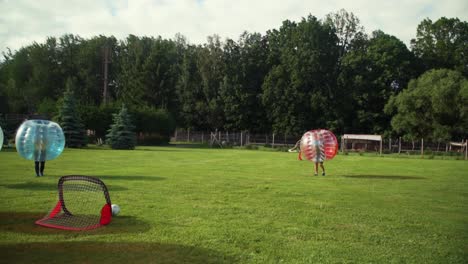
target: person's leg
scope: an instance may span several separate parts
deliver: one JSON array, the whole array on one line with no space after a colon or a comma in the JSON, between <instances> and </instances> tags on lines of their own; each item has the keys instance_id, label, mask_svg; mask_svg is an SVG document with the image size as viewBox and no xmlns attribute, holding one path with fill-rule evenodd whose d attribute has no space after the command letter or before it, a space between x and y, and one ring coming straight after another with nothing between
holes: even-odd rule
<instances>
[{"instance_id":1,"label":"person's leg","mask_svg":"<svg viewBox=\"0 0 468 264\"><path fill-rule=\"evenodd\" d=\"M45 161L42 161L41 163L40 172L40 176L43 176L44 175Z\"/></svg>"},{"instance_id":2,"label":"person's leg","mask_svg":"<svg viewBox=\"0 0 468 264\"><path fill-rule=\"evenodd\" d=\"M322 170L322 176L325 176L325 169L322 161L320 164L320 166Z\"/></svg>"},{"instance_id":3,"label":"person's leg","mask_svg":"<svg viewBox=\"0 0 468 264\"><path fill-rule=\"evenodd\" d=\"M314 171L314 175L317 176L318 174L318 164L319 163L315 162Z\"/></svg>"},{"instance_id":4,"label":"person's leg","mask_svg":"<svg viewBox=\"0 0 468 264\"><path fill-rule=\"evenodd\" d=\"M36 176L38 177L40 176L39 172L40 174L39 167L39 162L37 161L35 161L35 168Z\"/></svg>"}]
</instances>

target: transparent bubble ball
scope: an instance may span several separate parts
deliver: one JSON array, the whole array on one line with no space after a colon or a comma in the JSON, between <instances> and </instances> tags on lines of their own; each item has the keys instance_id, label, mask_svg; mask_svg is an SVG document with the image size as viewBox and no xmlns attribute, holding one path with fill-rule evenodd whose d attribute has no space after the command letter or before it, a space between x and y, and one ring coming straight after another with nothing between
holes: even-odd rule
<instances>
[{"instance_id":1,"label":"transparent bubble ball","mask_svg":"<svg viewBox=\"0 0 468 264\"><path fill-rule=\"evenodd\" d=\"M335 135L331 131L323 129L317 129L315 130L311 130L307 132L302 136L301 141L301 152L302 158L315 162L322 162L325 160L329 160L334 158L338 151L338 143Z\"/></svg>"},{"instance_id":2,"label":"transparent bubble ball","mask_svg":"<svg viewBox=\"0 0 468 264\"><path fill-rule=\"evenodd\" d=\"M16 147L19 154L24 158L29 160L42 161L52 160L58 157L63 152L65 145L65 137L62 128L57 123L46 120L28 120L23 122L17 131L16 136Z\"/></svg>"}]
</instances>

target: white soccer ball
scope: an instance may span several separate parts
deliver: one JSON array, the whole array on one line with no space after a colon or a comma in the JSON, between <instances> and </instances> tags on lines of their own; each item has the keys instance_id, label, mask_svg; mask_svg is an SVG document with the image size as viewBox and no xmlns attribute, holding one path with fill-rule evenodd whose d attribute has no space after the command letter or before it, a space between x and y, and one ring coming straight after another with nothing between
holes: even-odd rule
<instances>
[{"instance_id":1,"label":"white soccer ball","mask_svg":"<svg viewBox=\"0 0 468 264\"><path fill-rule=\"evenodd\" d=\"M112 214L113 216L117 216L120 212L120 209L119 205L115 204L112 204L111 209L112 207Z\"/></svg>"}]
</instances>

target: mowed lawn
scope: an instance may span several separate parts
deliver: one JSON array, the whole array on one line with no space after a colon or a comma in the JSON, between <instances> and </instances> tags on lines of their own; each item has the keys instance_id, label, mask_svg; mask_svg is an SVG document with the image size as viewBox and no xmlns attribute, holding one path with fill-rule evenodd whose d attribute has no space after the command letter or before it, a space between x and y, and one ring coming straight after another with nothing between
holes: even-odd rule
<instances>
[{"instance_id":1,"label":"mowed lawn","mask_svg":"<svg viewBox=\"0 0 468 264\"><path fill-rule=\"evenodd\" d=\"M207 149L172 147L140 147L133 151L121 151L102 149L68 149L57 159L46 163L45 177L35 178L33 162L24 160L15 151L3 149L0 153L0 263L343 263L468 263L468 160L438 160L340 155L325 163L328 176L313 176L313 163L297 160L297 153L225 149ZM57 202L57 182L60 176L71 174L97 176L107 184L113 204L119 204L122 211L108 226L90 231L64 231L35 226L34 221L44 216Z\"/></svg>"}]
</instances>

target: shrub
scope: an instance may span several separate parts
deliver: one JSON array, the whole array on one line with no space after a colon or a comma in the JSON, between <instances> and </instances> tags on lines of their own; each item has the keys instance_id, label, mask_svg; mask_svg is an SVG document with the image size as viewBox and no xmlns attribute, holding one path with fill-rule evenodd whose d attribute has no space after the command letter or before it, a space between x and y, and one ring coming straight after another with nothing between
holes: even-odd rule
<instances>
[{"instance_id":1,"label":"shrub","mask_svg":"<svg viewBox=\"0 0 468 264\"><path fill-rule=\"evenodd\" d=\"M170 113L163 109L158 109L144 106L138 108L134 107L127 110L132 117L132 120L135 127L134 131L137 135L137 142L141 145L154 145L167 144L175 129L175 123L174 119ZM82 106L80 110L82 114L86 129L87 128L96 132L91 141L95 141L99 138L105 137L108 129L109 129L112 123L112 114L118 111L119 107L117 107L116 103L98 106Z\"/></svg>"},{"instance_id":2,"label":"shrub","mask_svg":"<svg viewBox=\"0 0 468 264\"><path fill-rule=\"evenodd\" d=\"M119 107L114 104L106 104L108 105L94 106L88 105L80 107L80 111L84 126L87 129L93 130L95 133L94 137L88 142L94 141L98 138L105 138L107 131L110 127L112 123L112 115L118 111L119 111Z\"/></svg>"},{"instance_id":3,"label":"shrub","mask_svg":"<svg viewBox=\"0 0 468 264\"><path fill-rule=\"evenodd\" d=\"M244 148L251 150L258 150L259 149L258 145L248 144L244 146L246 147Z\"/></svg>"},{"instance_id":4,"label":"shrub","mask_svg":"<svg viewBox=\"0 0 468 264\"><path fill-rule=\"evenodd\" d=\"M145 144L167 144L176 127L175 121L171 114L166 110L162 109L158 109L147 107L143 107L141 108L135 109L131 112L134 117L136 129L135 128L136 133L143 136L138 138L141 138Z\"/></svg>"}]
</instances>

